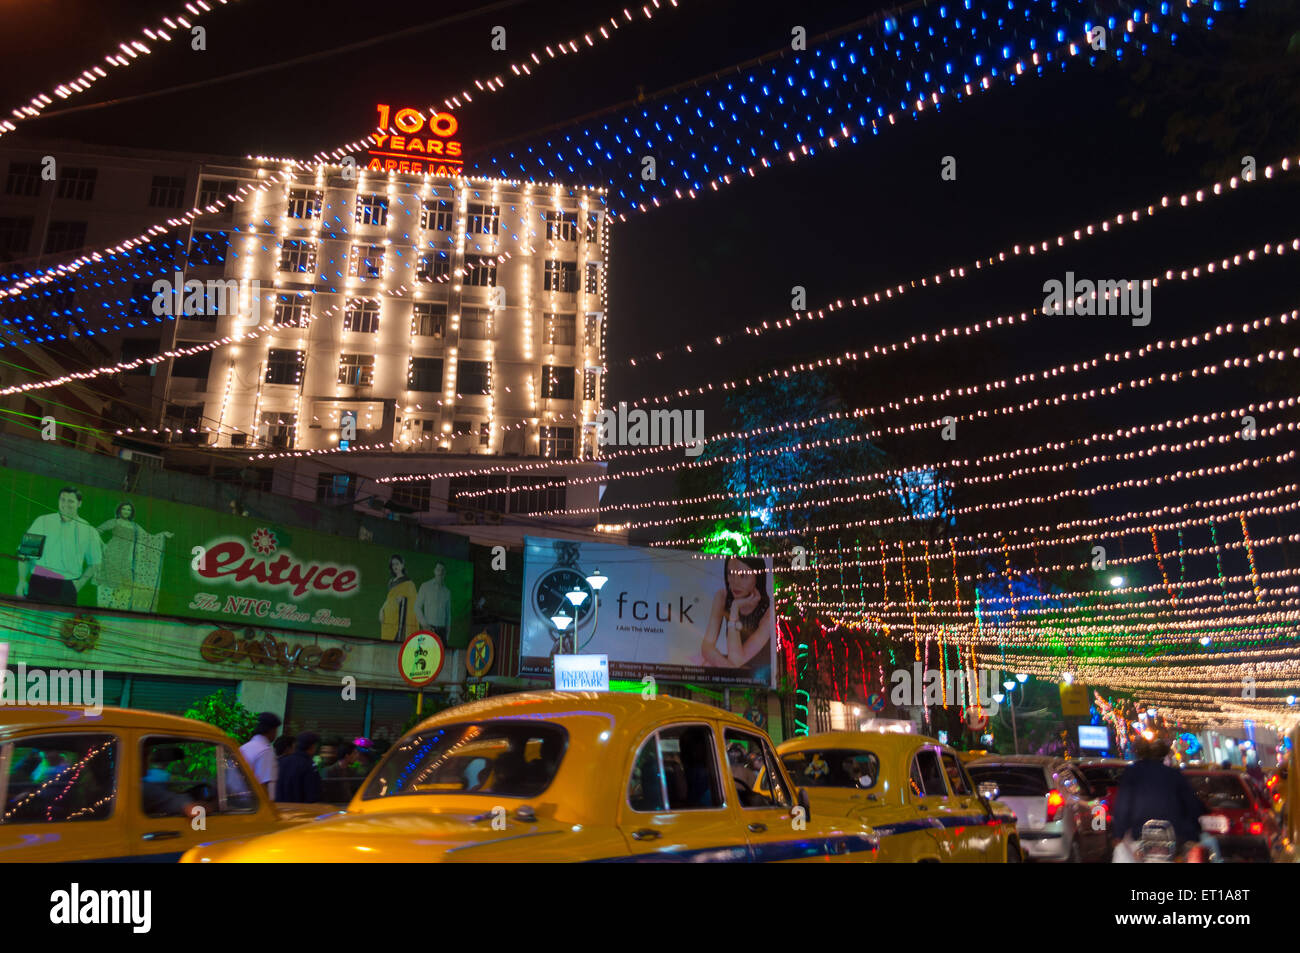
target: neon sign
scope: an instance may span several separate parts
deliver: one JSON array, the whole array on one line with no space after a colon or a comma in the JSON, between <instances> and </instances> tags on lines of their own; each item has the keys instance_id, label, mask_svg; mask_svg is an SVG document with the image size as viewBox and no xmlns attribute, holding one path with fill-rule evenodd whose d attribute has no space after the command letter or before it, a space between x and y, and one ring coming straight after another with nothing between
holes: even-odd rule
<instances>
[{"instance_id":1,"label":"neon sign","mask_svg":"<svg viewBox=\"0 0 1300 953\"><path fill-rule=\"evenodd\" d=\"M459 122L448 112L433 113L426 120L419 110L407 106L393 111L389 104L376 104L379 120L374 136L375 144L368 152L370 159L366 169L373 171L391 171L448 176L460 175L463 167L462 143L455 138Z\"/></svg>"}]
</instances>

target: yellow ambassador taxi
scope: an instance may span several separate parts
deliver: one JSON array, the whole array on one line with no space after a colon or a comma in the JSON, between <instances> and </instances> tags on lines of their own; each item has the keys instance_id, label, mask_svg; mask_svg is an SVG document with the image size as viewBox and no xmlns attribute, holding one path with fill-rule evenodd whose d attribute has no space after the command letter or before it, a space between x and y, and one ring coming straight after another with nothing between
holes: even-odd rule
<instances>
[{"instance_id":1,"label":"yellow ambassador taxi","mask_svg":"<svg viewBox=\"0 0 1300 953\"><path fill-rule=\"evenodd\" d=\"M106 707L96 714L80 708L3 707L0 716L0 862L81 861L176 861L186 849L219 837L239 837L271 831L321 815L324 805L272 805L231 739L207 723L158 713Z\"/></svg>"},{"instance_id":2,"label":"yellow ambassador taxi","mask_svg":"<svg viewBox=\"0 0 1300 953\"><path fill-rule=\"evenodd\" d=\"M381 760L344 813L262 837L195 848L182 862L517 862L614 861L621 862L874 861L878 840L856 819L807 813L765 734L750 723L721 709L674 698L645 699L638 694L546 691L497 696L444 711L409 731ZM733 745L768 769L776 780L764 794L754 789L757 773L748 762L731 765L722 755Z\"/></svg>"},{"instance_id":3,"label":"yellow ambassador taxi","mask_svg":"<svg viewBox=\"0 0 1300 953\"><path fill-rule=\"evenodd\" d=\"M779 757L795 783L803 786L810 798L813 815L854 818L868 824L880 839L879 859L883 862L1020 862L1022 858L1013 811L982 794L972 782L955 750L926 736L888 732L829 732L788 740L778 747ZM994 798L997 791L985 789Z\"/></svg>"}]
</instances>

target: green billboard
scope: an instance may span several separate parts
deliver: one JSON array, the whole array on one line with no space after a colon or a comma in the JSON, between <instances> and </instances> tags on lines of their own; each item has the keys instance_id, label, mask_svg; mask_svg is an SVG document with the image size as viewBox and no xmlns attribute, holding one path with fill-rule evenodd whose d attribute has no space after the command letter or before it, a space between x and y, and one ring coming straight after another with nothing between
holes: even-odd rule
<instances>
[{"instance_id":1,"label":"green billboard","mask_svg":"<svg viewBox=\"0 0 1300 953\"><path fill-rule=\"evenodd\" d=\"M57 481L45 476L8 469L0 471L0 497L10 502L1 518L5 550L18 566L4 585L7 591L36 603L108 608L241 625L275 627L400 642L417 630L434 630L449 646L464 647L469 637L472 563L440 556L390 549L332 535L197 507Z\"/></svg>"}]
</instances>

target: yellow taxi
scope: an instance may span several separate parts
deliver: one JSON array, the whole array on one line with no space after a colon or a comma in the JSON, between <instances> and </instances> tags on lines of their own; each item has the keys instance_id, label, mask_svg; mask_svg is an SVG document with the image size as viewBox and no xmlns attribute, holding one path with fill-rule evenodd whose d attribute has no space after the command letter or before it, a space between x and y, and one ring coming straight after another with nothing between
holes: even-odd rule
<instances>
[{"instance_id":1,"label":"yellow taxi","mask_svg":"<svg viewBox=\"0 0 1300 953\"><path fill-rule=\"evenodd\" d=\"M787 777L767 736L752 724L720 709L679 699L615 693L545 691L498 696L443 711L409 731L375 767L345 813L261 837L201 846L186 853L183 862L512 862L617 861L621 862L872 861L879 843L868 827L855 819L811 812ZM776 781L760 792L754 783L763 769ZM743 753L735 762L723 756L730 749Z\"/></svg>"},{"instance_id":2,"label":"yellow taxi","mask_svg":"<svg viewBox=\"0 0 1300 953\"><path fill-rule=\"evenodd\" d=\"M914 734L886 732L829 732L788 740L778 747L778 756L795 784L802 785L809 795L813 815L860 819L880 838L879 860L886 862L1019 862L1023 860L1013 812L992 799L997 792L977 789L967 773L958 752L932 738Z\"/></svg>"},{"instance_id":3,"label":"yellow taxi","mask_svg":"<svg viewBox=\"0 0 1300 953\"><path fill-rule=\"evenodd\" d=\"M104 707L97 715L79 708L3 707L0 728L0 862L114 860L176 861L185 850L214 838L247 836L276 829L320 815L325 806L300 806L284 811L270 802L230 738L207 723L151 712Z\"/></svg>"}]
</instances>

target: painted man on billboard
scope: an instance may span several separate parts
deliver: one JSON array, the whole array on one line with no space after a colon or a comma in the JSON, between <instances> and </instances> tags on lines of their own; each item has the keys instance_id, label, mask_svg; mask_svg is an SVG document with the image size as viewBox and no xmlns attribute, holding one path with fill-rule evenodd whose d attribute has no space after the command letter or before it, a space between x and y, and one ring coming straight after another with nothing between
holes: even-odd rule
<instances>
[{"instance_id":1,"label":"painted man on billboard","mask_svg":"<svg viewBox=\"0 0 1300 953\"><path fill-rule=\"evenodd\" d=\"M102 561L103 547L99 532L77 514L82 502L82 492L73 486L66 486L59 491L57 512L36 517L20 546L18 596L32 601L61 605L76 606L81 588L93 579Z\"/></svg>"},{"instance_id":2,"label":"painted man on billboard","mask_svg":"<svg viewBox=\"0 0 1300 953\"><path fill-rule=\"evenodd\" d=\"M419 588L415 604L415 609L418 623L421 629L434 632L443 638L447 637L450 626L451 591L445 584L446 568L440 563L435 565L432 578L423 583Z\"/></svg>"}]
</instances>

